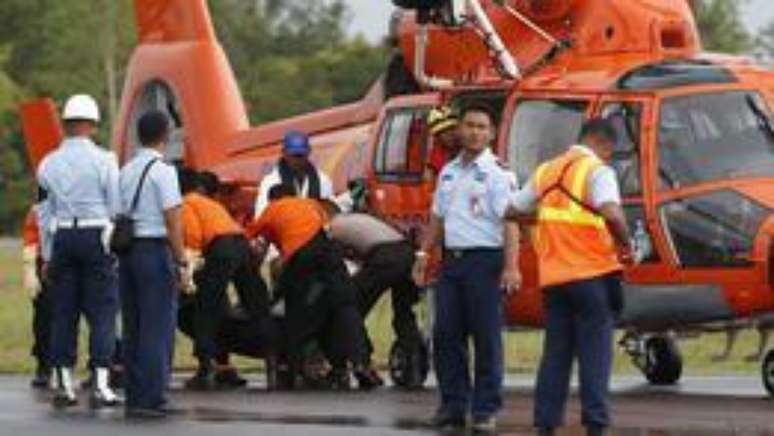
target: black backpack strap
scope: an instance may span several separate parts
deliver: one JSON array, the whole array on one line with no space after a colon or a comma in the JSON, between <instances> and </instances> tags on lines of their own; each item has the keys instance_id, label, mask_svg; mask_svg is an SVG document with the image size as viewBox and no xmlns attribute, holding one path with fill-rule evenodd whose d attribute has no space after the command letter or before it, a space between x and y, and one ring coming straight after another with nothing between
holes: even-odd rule
<instances>
[{"instance_id":1,"label":"black backpack strap","mask_svg":"<svg viewBox=\"0 0 774 436\"><path fill-rule=\"evenodd\" d=\"M564 186L564 179L571 168L577 163L584 159L586 157L580 157L569 162L564 166L557 181L542 193L538 199L538 203L542 201L547 195L556 190L558 190L572 201L596 216L601 216L599 210L578 198Z\"/></svg>"},{"instance_id":2,"label":"black backpack strap","mask_svg":"<svg viewBox=\"0 0 774 436\"><path fill-rule=\"evenodd\" d=\"M145 166L140 178L138 185L133 198L129 215L133 215L138 205L139 201L140 194L150 169L158 160L158 158L154 158Z\"/></svg>"}]
</instances>

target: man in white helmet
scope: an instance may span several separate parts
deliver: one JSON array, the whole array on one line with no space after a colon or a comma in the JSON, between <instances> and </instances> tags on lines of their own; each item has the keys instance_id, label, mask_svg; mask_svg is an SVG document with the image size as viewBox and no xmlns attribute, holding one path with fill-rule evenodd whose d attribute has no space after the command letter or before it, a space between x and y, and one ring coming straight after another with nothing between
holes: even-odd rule
<instances>
[{"instance_id":1,"label":"man in white helmet","mask_svg":"<svg viewBox=\"0 0 774 436\"><path fill-rule=\"evenodd\" d=\"M118 405L119 400L108 384L108 375L115 344L115 321L119 304L115 259L109 251L108 242L113 220L120 208L117 159L114 154L97 146L93 140L100 118L99 108L93 98L87 95L75 95L68 99L63 112L63 119L66 137L57 149L48 155L40 164L37 176L39 191L39 218L43 263L43 275L51 287L53 308L51 331L51 365L55 368L56 388L53 403L55 407L62 408L77 405L77 398L74 391L72 369L76 364L79 315L84 315L89 325L90 333L90 366L94 372L90 405L95 408Z\"/></svg>"}]
</instances>

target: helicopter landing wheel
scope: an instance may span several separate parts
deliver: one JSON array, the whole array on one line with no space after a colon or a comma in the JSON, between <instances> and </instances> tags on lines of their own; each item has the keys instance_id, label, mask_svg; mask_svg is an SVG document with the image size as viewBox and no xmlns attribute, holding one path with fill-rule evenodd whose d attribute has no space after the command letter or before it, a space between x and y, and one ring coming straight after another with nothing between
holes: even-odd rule
<instances>
[{"instance_id":1,"label":"helicopter landing wheel","mask_svg":"<svg viewBox=\"0 0 774 436\"><path fill-rule=\"evenodd\" d=\"M396 387L411 390L422 388L427 378L430 367L430 360L427 346L424 344L413 350L406 346L400 342L396 341L393 345L390 352L389 365L390 378Z\"/></svg>"},{"instance_id":2,"label":"helicopter landing wheel","mask_svg":"<svg viewBox=\"0 0 774 436\"><path fill-rule=\"evenodd\" d=\"M773 350L768 351L764 358L762 362L761 367L762 378L764 386L770 397L774 398L774 348Z\"/></svg>"},{"instance_id":3,"label":"helicopter landing wheel","mask_svg":"<svg viewBox=\"0 0 774 436\"><path fill-rule=\"evenodd\" d=\"M671 385L677 383L681 377L683 365L683 360L678 347L674 339L668 336L652 336L646 340L644 352L645 352L642 370L644 375L651 384L658 385Z\"/></svg>"}]
</instances>

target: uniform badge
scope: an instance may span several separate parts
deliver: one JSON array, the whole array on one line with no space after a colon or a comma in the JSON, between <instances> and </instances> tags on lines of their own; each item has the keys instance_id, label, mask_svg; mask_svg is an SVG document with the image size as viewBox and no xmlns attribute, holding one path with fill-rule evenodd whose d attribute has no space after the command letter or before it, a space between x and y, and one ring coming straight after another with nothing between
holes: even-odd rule
<instances>
[{"instance_id":1,"label":"uniform badge","mask_svg":"<svg viewBox=\"0 0 774 436\"><path fill-rule=\"evenodd\" d=\"M472 196L470 199L471 214L475 217L480 217L482 214L482 208L480 198L479 196Z\"/></svg>"}]
</instances>

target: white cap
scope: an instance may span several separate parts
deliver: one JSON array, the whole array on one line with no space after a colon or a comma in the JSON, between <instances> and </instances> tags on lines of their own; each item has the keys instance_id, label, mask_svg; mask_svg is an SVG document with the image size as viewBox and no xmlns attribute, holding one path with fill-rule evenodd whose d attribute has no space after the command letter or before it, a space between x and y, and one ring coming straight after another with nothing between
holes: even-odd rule
<instances>
[{"instance_id":1,"label":"white cap","mask_svg":"<svg viewBox=\"0 0 774 436\"><path fill-rule=\"evenodd\" d=\"M91 96L83 94L75 95L69 98L65 105L62 118L65 120L89 120L96 123L100 121L100 112L97 103Z\"/></svg>"}]
</instances>

